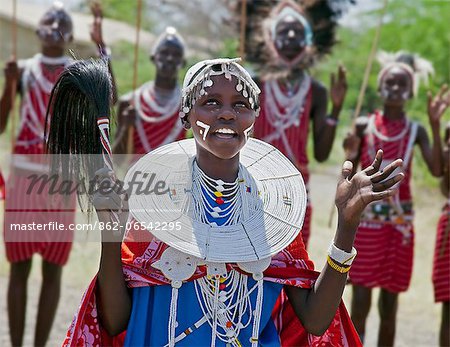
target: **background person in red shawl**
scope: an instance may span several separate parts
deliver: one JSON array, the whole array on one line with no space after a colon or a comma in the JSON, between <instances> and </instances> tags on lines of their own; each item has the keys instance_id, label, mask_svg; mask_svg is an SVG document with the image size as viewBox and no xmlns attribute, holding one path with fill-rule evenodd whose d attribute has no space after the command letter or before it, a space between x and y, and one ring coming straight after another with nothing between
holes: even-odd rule
<instances>
[{"instance_id":1,"label":"background person in red shawl","mask_svg":"<svg viewBox=\"0 0 450 347\"><path fill-rule=\"evenodd\" d=\"M418 145L428 168L433 175L439 176L441 169L441 141L439 133L440 119L447 108L449 95L444 86L434 98L429 93L428 108L428 115L432 133L433 144L431 145L425 128L409 118L405 110L406 102L414 96L418 89L419 78L428 76L432 69L432 64L416 55L400 52L393 54L382 52L378 57L383 66L378 75L378 87L383 103L383 110L375 112L367 117L359 117L356 122L355 130L344 141L347 159L352 161L355 169L359 161L364 168L371 160L371 156L379 149L383 150L386 163L399 158L403 158L405 179L401 183L397 194L390 198L370 205L364 212L354 245L359 249L359 255L350 272L350 280L353 285L352 308L352 319L359 334L364 339L366 319L370 309L372 288L381 287L379 301L380 327L378 335L378 344L382 346L390 346L394 344L398 295L408 289L412 273L414 244L413 211L411 188L411 166L414 145Z\"/></svg>"},{"instance_id":2,"label":"background person in red shawl","mask_svg":"<svg viewBox=\"0 0 450 347\"><path fill-rule=\"evenodd\" d=\"M178 118L178 113L180 108L181 92L178 82L179 71L185 64L185 43L174 27L167 27L154 44L150 57L156 68L156 76L154 81L149 81L136 90L129 93L120 98L118 109L118 129L113 149L115 154L126 154L130 149L133 154L141 156L160 146L185 138L186 132ZM133 135L132 148L127 149L128 137ZM129 127L133 127L133 132L129 132Z\"/></svg>"},{"instance_id":3,"label":"background person in red shawl","mask_svg":"<svg viewBox=\"0 0 450 347\"><path fill-rule=\"evenodd\" d=\"M192 345L274 346L303 345L357 346L361 343L340 300L356 250L352 246L361 212L369 202L394 196L396 190L391 188L403 179L403 173L393 174L402 164L401 160L393 161L381 172L383 154L379 150L371 166L348 179L353 169L351 162L344 163L337 188L336 203L339 214L337 231L328 251L327 261L321 273L316 274L301 241L295 258L286 248L299 233L306 209L306 191L301 175L292 163L270 144L247 137L259 113L259 89L247 72L237 63L238 59L216 59L199 62L187 72L183 86L181 119L185 128L192 128L194 138L163 146L140 159L128 172L125 182L131 188L129 201L130 222L126 195L114 188L95 192L92 199L102 226L102 253L98 275L86 292L68 334L65 345ZM86 124L98 117L97 112L104 114L108 88L106 68L90 62L78 62L70 67L56 87L52 107L54 116L50 125L49 148L55 153L61 153L63 149L80 150L52 140L61 134L54 134L64 120L66 108L78 109L79 114L71 117L84 116ZM160 194L141 194L134 190L136 174L156 173L167 185L168 190ZM113 171L102 169L96 173L101 185L115 182ZM112 211L118 214L122 227L117 234L112 232L109 223ZM174 227L158 228L155 223L174 222ZM277 301L282 291L286 292L288 301ZM99 135L94 130L88 137ZM103 96L102 100L96 99L97 93ZM125 226L128 230L122 243ZM76 137L67 141L75 144Z\"/></svg>"},{"instance_id":4,"label":"background person in red shawl","mask_svg":"<svg viewBox=\"0 0 450 347\"><path fill-rule=\"evenodd\" d=\"M42 45L42 51L29 59L17 61L13 60L8 61L5 68L5 84L0 103L0 134L5 131L13 102L13 86L17 86L21 97L20 116L20 124L13 152L13 162L9 179L7 183L7 197L5 201L5 243L6 257L11 264L10 269L8 291L8 313L11 342L14 347L22 345L26 314L27 282L31 268L33 254L38 253L43 257L42 272L43 280L40 294L34 344L38 346L44 346L49 335L59 300L62 270L68 259L71 248L72 232L66 231L54 239L55 232L50 239L43 233L28 230L21 233L12 228L12 224L28 225L35 223L42 225L51 222L61 223L66 227L75 220L75 196L64 196L60 194L49 196L46 191L28 190L31 186L29 176L35 174L41 176L48 173L48 167L41 163L44 152L44 132L47 106L52 88L66 66L73 60L65 55L67 46L73 39L72 19L65 10L61 2L56 2L41 18L36 33ZM91 33L93 41L102 54L106 49L101 32L101 13L98 7L93 9L94 23Z\"/></svg>"},{"instance_id":5,"label":"background person in red shawl","mask_svg":"<svg viewBox=\"0 0 450 347\"><path fill-rule=\"evenodd\" d=\"M450 321L449 317L450 313L450 268L449 270L450 259L450 204L450 123L447 123L445 131L443 158L443 176L441 180L441 188L442 194L448 199L442 210L442 213L438 223L436 240L433 264L433 272L432 276L434 291L435 302L442 302L442 313L439 340L439 346L450 346ZM447 102L450 105L450 93Z\"/></svg>"},{"instance_id":6,"label":"background person in red shawl","mask_svg":"<svg viewBox=\"0 0 450 347\"><path fill-rule=\"evenodd\" d=\"M248 2L245 44L245 56L247 61L254 64L258 74L257 82L262 91L260 120L255 124L254 136L272 144L291 160L301 172L307 185L309 181L308 156L307 148L311 128L314 158L319 162L327 160L333 145L338 118L344 102L347 88L345 69L340 65L337 75L331 74L330 97L332 106L331 113L327 113L328 105L328 95L327 88L309 74L308 69L314 66L318 59L330 51L335 42L334 33L342 7L347 1L301 1L285 0L281 1L265 0ZM307 245L309 239L312 207L309 203L302 234L303 242ZM235 6L240 13L241 6ZM237 18L243 17L237 13Z\"/></svg>"}]
</instances>

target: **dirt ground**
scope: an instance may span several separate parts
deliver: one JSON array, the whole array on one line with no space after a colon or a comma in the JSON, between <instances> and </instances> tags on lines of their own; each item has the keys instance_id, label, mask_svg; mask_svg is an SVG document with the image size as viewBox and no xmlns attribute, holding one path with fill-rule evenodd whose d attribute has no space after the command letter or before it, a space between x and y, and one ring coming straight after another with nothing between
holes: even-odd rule
<instances>
[{"instance_id":1,"label":"dirt ground","mask_svg":"<svg viewBox=\"0 0 450 347\"><path fill-rule=\"evenodd\" d=\"M400 296L396 342L396 346L437 346L437 335L441 307L434 303L431 279L431 272L436 226L443 200L436 189L421 190L415 189L416 205L416 231L415 266L410 290ZM64 271L63 284L60 303L48 346L59 346L63 340L65 333L78 306L81 295L98 268L100 248L98 242L88 241L86 235L81 235L74 244L70 260ZM318 268L322 267L329 243L334 234L335 220L331 229L328 225L339 167L328 167L312 174L311 190L314 207L311 242L309 248L311 256ZM26 346L32 346L40 281L40 259L35 256L33 269L30 278L26 329L24 342ZM0 244L0 346L10 346L6 311L6 296L8 265L5 260L3 243ZM366 346L375 346L378 327L377 297L379 293L375 290L367 329ZM351 288L347 287L343 298L349 306L351 295Z\"/></svg>"}]
</instances>

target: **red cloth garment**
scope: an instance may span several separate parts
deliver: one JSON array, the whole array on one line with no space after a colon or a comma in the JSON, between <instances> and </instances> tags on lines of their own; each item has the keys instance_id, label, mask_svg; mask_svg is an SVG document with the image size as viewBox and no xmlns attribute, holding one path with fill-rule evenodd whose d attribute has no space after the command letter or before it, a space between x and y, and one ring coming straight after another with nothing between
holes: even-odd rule
<instances>
[{"instance_id":1,"label":"red cloth garment","mask_svg":"<svg viewBox=\"0 0 450 347\"><path fill-rule=\"evenodd\" d=\"M4 200L5 198L5 192L6 190L5 185L5 181L3 177L1 170L0 172L0 200Z\"/></svg>"},{"instance_id":2,"label":"red cloth garment","mask_svg":"<svg viewBox=\"0 0 450 347\"><path fill-rule=\"evenodd\" d=\"M288 300L284 300L280 297L272 313L282 346L361 346L361 343L343 304L341 304L329 328L323 336L317 337L307 333L295 315ZM139 240L148 238L147 231L133 231L133 234L128 234L122 246L122 260L125 279L129 287L133 287L157 285L169 285L169 281L162 273L151 266L168 246L157 239L145 242L135 242ZM94 278L84 295L79 309L70 327L63 345L68 346L119 346L123 344L126 332L112 338L104 330L99 323L97 314L96 301L96 278ZM313 269L313 265L301 243L295 247L296 254L301 258L294 258L287 248L273 258L270 266L264 273L264 280L304 288L311 288L318 275ZM189 281L205 276L206 272L205 266L199 266ZM235 264L227 264L228 270L233 269L242 272Z\"/></svg>"},{"instance_id":3,"label":"red cloth garment","mask_svg":"<svg viewBox=\"0 0 450 347\"><path fill-rule=\"evenodd\" d=\"M361 156L361 167L366 168L372 163L378 148L384 151L383 160L386 164L398 158L404 159L404 169L405 177L400 184L398 195L392 199L374 203L369 205L364 212L356 236L354 247L358 250L358 254L353 263L350 273L350 281L355 284L371 288L380 287L395 293L406 291L409 287L413 265L414 236L412 199L410 182L411 177L412 148L415 138L414 129L416 125L405 118L393 121L384 117L380 112L375 112L369 120L366 133L362 139ZM376 127L376 131L383 137L388 137L394 141L381 140L371 129L371 124Z\"/></svg>"},{"instance_id":4,"label":"red cloth garment","mask_svg":"<svg viewBox=\"0 0 450 347\"><path fill-rule=\"evenodd\" d=\"M438 225L434 256L432 276L434 291L435 302L446 302L450 301L450 234L449 229L450 205L448 202L444 207Z\"/></svg>"},{"instance_id":5,"label":"red cloth garment","mask_svg":"<svg viewBox=\"0 0 450 347\"><path fill-rule=\"evenodd\" d=\"M30 259L34 253L38 253L48 262L62 266L67 263L72 245L73 235L73 228L75 220L75 211L76 199L75 195L67 196L60 194L49 195L46 191L39 192L39 185L34 186L29 192L30 182L26 176L13 175L8 182L8 197L5 201L5 213L4 228L5 252L9 262L18 262ZM38 230L38 225L45 229Z\"/></svg>"},{"instance_id":6,"label":"red cloth garment","mask_svg":"<svg viewBox=\"0 0 450 347\"><path fill-rule=\"evenodd\" d=\"M289 126L278 134L276 128L269 119L268 114L273 106L269 106L265 92L266 81L260 86L261 90L260 100L261 110L259 116L256 120L254 127L254 137L270 143L290 159L301 173L308 190L309 174L307 149L310 121L310 116L312 101L312 87L310 86L305 96L304 103L293 124ZM308 198L308 205L304 223L301 234L299 235L307 247L310 234L310 224L312 209ZM278 103L276 106L281 112L285 112Z\"/></svg>"},{"instance_id":7,"label":"red cloth garment","mask_svg":"<svg viewBox=\"0 0 450 347\"><path fill-rule=\"evenodd\" d=\"M43 63L43 58L41 54L37 54L32 58L19 62L19 66L23 68L21 83L22 98L20 109L20 123L13 154L44 154L44 142L45 122L47 106L50 99L51 90L66 66L71 60L68 58L61 57L61 64L49 65Z\"/></svg>"},{"instance_id":8,"label":"red cloth garment","mask_svg":"<svg viewBox=\"0 0 450 347\"><path fill-rule=\"evenodd\" d=\"M181 96L178 97L177 103L173 103L173 107L167 107L169 114L163 114L157 109L158 101L155 99L153 89L154 82L148 82L142 86L133 93L128 94L128 97L134 97L137 116L135 123L135 129L133 136L134 153L141 155L145 154L158 147L176 141L184 139L186 135L186 131L183 127L179 114ZM178 96L177 91L174 91L174 96ZM159 105L162 109L166 108Z\"/></svg>"},{"instance_id":9,"label":"red cloth garment","mask_svg":"<svg viewBox=\"0 0 450 347\"><path fill-rule=\"evenodd\" d=\"M60 194L49 195L47 191L37 191L40 184L36 184L34 189L30 191L31 182L27 177L31 175L49 175L49 169L45 162L44 153L44 137L46 113L52 89L67 64L71 61L69 57L51 58L44 57L38 53L33 58L18 62L22 72L21 86L22 98L20 112L20 123L13 151L12 167L11 174L7 182L7 198L5 202L5 221L4 234L7 259L11 262L23 261L31 258L34 253L39 253L46 261L63 266L67 262L71 248L71 243L73 236L73 230L68 230L69 224L74 223L76 200L75 195L67 196ZM33 230L27 227L26 230L12 230L12 224L33 224L40 224L46 231ZM66 230L60 231L50 230L48 223L62 224ZM52 184L47 184L45 188L49 188Z\"/></svg>"}]
</instances>

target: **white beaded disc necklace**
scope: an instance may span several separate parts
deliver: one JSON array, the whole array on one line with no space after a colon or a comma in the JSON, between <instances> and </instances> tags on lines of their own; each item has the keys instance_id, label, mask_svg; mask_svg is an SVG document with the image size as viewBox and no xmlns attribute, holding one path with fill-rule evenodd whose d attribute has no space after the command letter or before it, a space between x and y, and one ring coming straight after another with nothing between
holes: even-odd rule
<instances>
[{"instance_id":1,"label":"white beaded disc necklace","mask_svg":"<svg viewBox=\"0 0 450 347\"><path fill-rule=\"evenodd\" d=\"M162 181L166 190L164 194L149 193L145 194L138 194L138 185L134 182L130 195L129 205L131 214L139 222L149 226L151 222L177 222L181 230L150 230L158 239L180 251L208 261L219 262L238 262L253 261L273 256L282 250L294 240L301 229L306 207L306 190L300 173L284 155L271 145L257 139L250 139L240 153L240 166L238 180L240 199L241 208L240 216L233 217L240 222L228 225L216 226L205 223L201 212L210 206L201 205L199 180L195 178L194 157L196 152L195 141L191 139L169 144L161 147L141 158L128 172L125 179L125 185L132 183L138 177L147 177L143 179L144 187L153 176L153 182Z\"/></svg>"},{"instance_id":2,"label":"white beaded disc necklace","mask_svg":"<svg viewBox=\"0 0 450 347\"><path fill-rule=\"evenodd\" d=\"M168 346L173 346L197 328L206 323L211 327L211 346L215 347L217 339L233 346L240 346L239 335L241 330L252 324L251 345L257 347L263 301L263 271L270 266L271 257L289 245L301 230L306 207L306 191L301 175L292 163L270 144L251 138L241 151L238 175L235 181L228 182L210 177L199 168L195 160L196 149L195 140L190 139L163 146L141 158L129 171L125 179L126 185L131 186L137 177L153 176L168 185L168 192L161 194L138 193L137 188L131 191L129 203L130 212L137 221L147 225L154 221L178 222L182 228L175 230L148 230L169 246L163 253L160 260L152 264L170 280L172 287L168 329ZM197 265L206 265L208 275L194 281L197 300L204 316L197 322L176 336L176 323L179 287L194 274ZM256 283L249 287L249 277L234 270L227 272L226 263L235 263L244 271L252 276ZM250 294L256 290L256 302L252 304Z\"/></svg>"}]
</instances>

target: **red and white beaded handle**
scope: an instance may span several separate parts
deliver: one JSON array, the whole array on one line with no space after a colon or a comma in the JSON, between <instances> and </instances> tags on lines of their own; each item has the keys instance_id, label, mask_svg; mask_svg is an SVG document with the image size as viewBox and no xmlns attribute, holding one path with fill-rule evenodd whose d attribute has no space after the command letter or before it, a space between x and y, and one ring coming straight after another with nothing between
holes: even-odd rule
<instances>
[{"instance_id":1,"label":"red and white beaded handle","mask_svg":"<svg viewBox=\"0 0 450 347\"><path fill-rule=\"evenodd\" d=\"M101 117L97 119L97 125L99 129L100 133L100 141L102 145L102 154L105 165L109 170L113 171L112 151L111 146L109 139L109 119L106 117ZM110 218L111 222L120 224L120 220L117 211L112 211L111 209L110 214ZM111 228L114 230L119 230L119 232L114 232L114 234L120 234L120 228Z\"/></svg>"}]
</instances>

